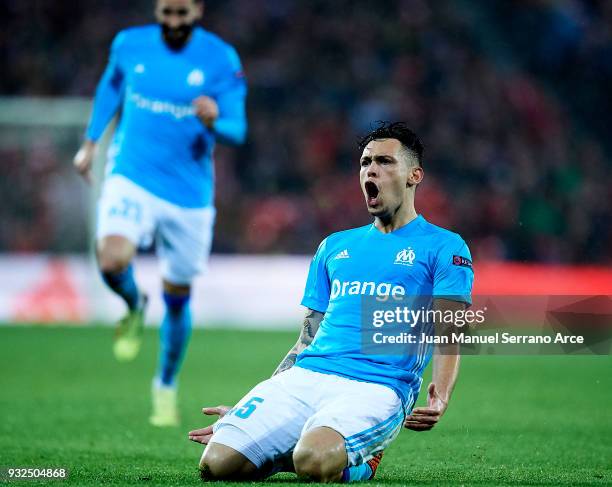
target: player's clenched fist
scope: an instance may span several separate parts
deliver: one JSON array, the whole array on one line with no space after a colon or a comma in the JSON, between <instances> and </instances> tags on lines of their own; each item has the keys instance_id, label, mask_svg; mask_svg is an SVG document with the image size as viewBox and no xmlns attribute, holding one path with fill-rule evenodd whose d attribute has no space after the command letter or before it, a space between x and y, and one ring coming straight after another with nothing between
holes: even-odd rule
<instances>
[{"instance_id":1,"label":"player's clenched fist","mask_svg":"<svg viewBox=\"0 0 612 487\"><path fill-rule=\"evenodd\" d=\"M213 424L204 428L199 429L190 431L188 435L190 440L196 442L207 445L209 441L213 434ZM216 407L203 408L202 411L205 415L217 415L221 418L230 410L229 406L220 405Z\"/></svg>"},{"instance_id":2,"label":"player's clenched fist","mask_svg":"<svg viewBox=\"0 0 612 487\"><path fill-rule=\"evenodd\" d=\"M96 144L92 141L86 140L82 145L76 154L73 160L73 164L81 176L90 184L92 180L91 175L91 169L96 148Z\"/></svg>"},{"instance_id":3,"label":"player's clenched fist","mask_svg":"<svg viewBox=\"0 0 612 487\"><path fill-rule=\"evenodd\" d=\"M201 96L192 101L195 111L195 115L201 120L203 124L209 128L211 128L219 115L219 111L218 106L215 100L207 96Z\"/></svg>"}]
</instances>

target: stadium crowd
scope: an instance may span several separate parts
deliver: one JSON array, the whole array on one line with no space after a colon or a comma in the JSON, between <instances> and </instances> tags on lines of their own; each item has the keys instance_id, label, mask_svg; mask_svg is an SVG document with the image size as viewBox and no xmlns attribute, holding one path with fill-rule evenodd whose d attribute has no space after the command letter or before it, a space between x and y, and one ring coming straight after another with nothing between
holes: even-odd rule
<instances>
[{"instance_id":1,"label":"stadium crowd","mask_svg":"<svg viewBox=\"0 0 612 487\"><path fill-rule=\"evenodd\" d=\"M215 249L222 252L283 252L312 253L323 234L369 222L358 184L358 136L368 130L373 120L406 119L424 140L426 181L417 192L417 209L432 222L459 231L469 243L475 259L612 263L612 191L608 141L588 121L588 113L573 108L564 95L574 85L584 89L593 70L601 75L588 94L599 123L609 127L612 115L596 108L609 105L609 79L612 74L612 9L603 1L503 1L497 35L528 26L532 15L543 12L556 19L556 14L574 19L575 31L551 21L539 36L537 58L521 64L500 63L482 48L489 40L475 24L480 2L392 0L386 2L306 0L207 0L204 25L237 46L249 81L249 142L239 150L220 148L216 161L218 218ZM0 32L1 94L6 95L90 96L107 59L109 42L120 28L152 21L150 2L86 1L75 3L8 0ZM45 168L38 177L24 178L24 191L35 196L25 205L11 204L0 210L0 220L47 221L44 193L54 171ZM39 236L25 245L4 223L0 230L0 250L46 250L51 244ZM0 147L5 168L41 167L39 151L10 151ZM563 63L568 51L580 58L580 66L593 66L589 73L576 74ZM54 157L58 172L70 164L69 156L49 149L45 158ZM9 177L0 179L0 192L19 201ZM507 41L521 58L521 42ZM570 46L564 54L557 52L557 46ZM554 81L559 75L564 82L557 87Z\"/></svg>"}]
</instances>

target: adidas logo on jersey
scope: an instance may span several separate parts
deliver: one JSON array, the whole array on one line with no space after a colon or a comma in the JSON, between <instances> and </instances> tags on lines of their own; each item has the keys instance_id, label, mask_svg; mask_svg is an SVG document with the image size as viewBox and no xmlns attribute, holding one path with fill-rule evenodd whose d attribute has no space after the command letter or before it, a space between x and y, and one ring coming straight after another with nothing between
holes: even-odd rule
<instances>
[{"instance_id":1,"label":"adidas logo on jersey","mask_svg":"<svg viewBox=\"0 0 612 487\"><path fill-rule=\"evenodd\" d=\"M347 249L344 249L335 256L334 259L344 259L351 258Z\"/></svg>"}]
</instances>

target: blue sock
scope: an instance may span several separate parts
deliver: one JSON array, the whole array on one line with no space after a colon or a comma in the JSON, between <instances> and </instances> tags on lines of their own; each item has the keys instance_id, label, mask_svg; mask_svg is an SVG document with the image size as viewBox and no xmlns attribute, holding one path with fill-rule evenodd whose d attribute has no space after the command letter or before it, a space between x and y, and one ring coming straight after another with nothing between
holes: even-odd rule
<instances>
[{"instance_id":1,"label":"blue sock","mask_svg":"<svg viewBox=\"0 0 612 487\"><path fill-rule=\"evenodd\" d=\"M117 273L102 272L102 277L104 281L108 286L111 289L125 301L129 309L133 310L138 307L140 300L140 294L134 278L132 265L131 264L123 270Z\"/></svg>"},{"instance_id":2,"label":"blue sock","mask_svg":"<svg viewBox=\"0 0 612 487\"><path fill-rule=\"evenodd\" d=\"M372 475L372 470L369 464L363 462L362 464L345 468L342 475L342 482L346 483L360 481L369 480Z\"/></svg>"},{"instance_id":3,"label":"blue sock","mask_svg":"<svg viewBox=\"0 0 612 487\"><path fill-rule=\"evenodd\" d=\"M170 386L174 384L174 379L180 367L187 345L191 329L191 315L189 307L189 295L180 296L164 293L163 297L166 307L166 312L160 330L160 353L159 378L162 385Z\"/></svg>"}]
</instances>

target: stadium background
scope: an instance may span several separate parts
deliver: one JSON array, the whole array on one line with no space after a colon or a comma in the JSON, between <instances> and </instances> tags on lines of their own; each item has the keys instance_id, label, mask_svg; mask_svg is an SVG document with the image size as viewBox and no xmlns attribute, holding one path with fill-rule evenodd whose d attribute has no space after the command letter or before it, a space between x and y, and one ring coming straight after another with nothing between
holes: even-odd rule
<instances>
[{"instance_id":1,"label":"stadium background","mask_svg":"<svg viewBox=\"0 0 612 487\"><path fill-rule=\"evenodd\" d=\"M485 293L612 294L612 168L609 129L612 116L612 5L604 0L388 1L207 0L204 25L234 44L242 57L249 84L249 141L240 149L219 148L216 159L218 216L210 275L198 281L194 303L198 324L210 327L296 328L301 314L298 304L309 257L325 234L369 222L357 181L357 139L377 119L406 119L426 142L426 181L417 193L417 209L433 222L459 232L470 245L476 265L476 290ZM151 476L160 483L192 481L194 448L177 446L143 423L155 344L151 331L148 350L132 369L121 369L111 361L109 328L67 328L65 323L110 323L122 313L120 303L103 289L89 254L96 189L89 191L72 170L71 159L80 142L94 87L107 59L111 39L120 28L152 21L150 1L47 2L6 0L0 20L0 320L10 326L0 327L0 407L4 418L0 463L73 462L82 483L95 472L96 453L117 468L102 471L109 482ZM466 361L462 395L435 439L464 463L449 467L422 437L412 441L432 454L430 462L407 470L383 470L382 480L403 483L406 477L421 482L566 483L611 481L612 436L610 358L474 358ZM228 402L270 372L294 338L292 333L207 330L195 333L183 381L186 423L198 425L197 409L205 401ZM89 419L77 406L116 422L115 431L102 433L99 446L76 442L75 426ZM145 432L168 447L155 452L145 468L132 470L141 451L135 438ZM153 294L159 287L154 261L146 257L139 262L138 277ZM563 432L557 426L572 408L581 409L598 427L581 418ZM23 442L23 433L33 425L53 436L55 454L44 438ZM480 382L491 388L479 417L469 396L480 396ZM117 407L134 388L143 394L122 409ZM259 348L247 357L239 350L242 339ZM460 446L492 449L467 458ZM506 393L523 404L503 410ZM153 302L150 323L157 323L162 306ZM516 435L525 435L526 453L517 451ZM224 369L234 374L229 385L216 376ZM33 322L58 325L50 328L14 326ZM39 414L39 406L48 406L53 422ZM569 460L570 448L591 448ZM494 387L481 364L499 380ZM479 473L468 469L475 462L484 469ZM202 367L211 373L203 387ZM543 401L548 411L532 412Z\"/></svg>"}]
</instances>

